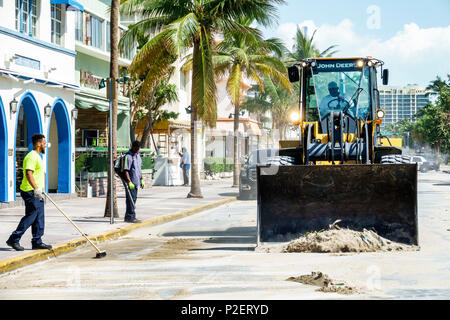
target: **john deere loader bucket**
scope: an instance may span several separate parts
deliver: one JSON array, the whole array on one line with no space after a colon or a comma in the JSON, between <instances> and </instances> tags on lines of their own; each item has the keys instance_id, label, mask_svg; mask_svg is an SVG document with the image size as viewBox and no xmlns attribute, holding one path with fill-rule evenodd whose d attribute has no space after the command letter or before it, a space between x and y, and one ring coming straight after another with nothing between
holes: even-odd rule
<instances>
[{"instance_id":1,"label":"john deere loader bucket","mask_svg":"<svg viewBox=\"0 0 450 320\"><path fill-rule=\"evenodd\" d=\"M300 234L328 229L330 225L338 219L343 220L338 224L342 228L348 228L361 231L365 228L376 231L379 235L388 239L408 244L418 244L417 205L417 166L413 164L373 164L369 165L302 166L274 166L258 167L257 173L258 185L258 238L259 242L286 241Z\"/></svg>"}]
</instances>

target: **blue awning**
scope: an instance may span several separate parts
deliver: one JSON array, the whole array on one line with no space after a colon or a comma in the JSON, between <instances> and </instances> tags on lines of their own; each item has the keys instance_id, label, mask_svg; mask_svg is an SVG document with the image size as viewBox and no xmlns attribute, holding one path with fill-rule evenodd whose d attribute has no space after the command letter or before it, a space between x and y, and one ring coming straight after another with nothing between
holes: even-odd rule
<instances>
[{"instance_id":1,"label":"blue awning","mask_svg":"<svg viewBox=\"0 0 450 320\"><path fill-rule=\"evenodd\" d=\"M53 4L65 4L72 7L76 8L81 11L84 11L84 7L81 4L74 0L50 0L50 3Z\"/></svg>"}]
</instances>

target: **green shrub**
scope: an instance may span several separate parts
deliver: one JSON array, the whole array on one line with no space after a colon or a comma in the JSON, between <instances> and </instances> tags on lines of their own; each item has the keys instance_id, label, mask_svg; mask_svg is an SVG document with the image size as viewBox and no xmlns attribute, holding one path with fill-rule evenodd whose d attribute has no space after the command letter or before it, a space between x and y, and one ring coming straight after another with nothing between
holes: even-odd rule
<instances>
[{"instance_id":1,"label":"green shrub","mask_svg":"<svg viewBox=\"0 0 450 320\"><path fill-rule=\"evenodd\" d=\"M142 169L144 170L149 169L153 169L154 167L154 157L150 156L144 156L146 157L142 157Z\"/></svg>"},{"instance_id":2,"label":"green shrub","mask_svg":"<svg viewBox=\"0 0 450 320\"><path fill-rule=\"evenodd\" d=\"M103 172L107 172L108 164L108 157L104 156L94 156L87 153L83 153L77 160L76 165L76 171L78 174L82 171L87 171L93 173ZM154 169L154 158L153 154L142 156L142 170Z\"/></svg>"},{"instance_id":3,"label":"green shrub","mask_svg":"<svg viewBox=\"0 0 450 320\"><path fill-rule=\"evenodd\" d=\"M108 164L108 159L107 157L97 156L91 156L86 158L86 167L89 172L97 173L100 172L107 172Z\"/></svg>"},{"instance_id":4,"label":"green shrub","mask_svg":"<svg viewBox=\"0 0 450 320\"><path fill-rule=\"evenodd\" d=\"M88 155L87 153L84 153L80 154L75 163L75 170L76 174L80 174L81 172L86 170L85 166L86 159Z\"/></svg>"},{"instance_id":5,"label":"green shrub","mask_svg":"<svg viewBox=\"0 0 450 320\"><path fill-rule=\"evenodd\" d=\"M231 158L219 158L207 157L209 158L205 158L204 165L204 169L207 174L214 174L226 172L233 172L233 159Z\"/></svg>"}]
</instances>

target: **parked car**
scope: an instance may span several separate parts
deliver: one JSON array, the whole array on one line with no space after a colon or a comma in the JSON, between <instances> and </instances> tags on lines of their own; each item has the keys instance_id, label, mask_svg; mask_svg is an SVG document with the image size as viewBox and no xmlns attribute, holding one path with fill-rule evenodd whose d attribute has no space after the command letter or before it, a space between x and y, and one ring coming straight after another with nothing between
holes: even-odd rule
<instances>
[{"instance_id":1,"label":"parked car","mask_svg":"<svg viewBox=\"0 0 450 320\"><path fill-rule=\"evenodd\" d=\"M286 156L279 156L279 149L261 149L261 150L252 151L241 169L240 175L239 194L239 198L243 200L255 200L257 196L257 165L293 165L295 161L294 157Z\"/></svg>"},{"instance_id":2,"label":"parked car","mask_svg":"<svg viewBox=\"0 0 450 320\"><path fill-rule=\"evenodd\" d=\"M424 155L425 159L429 162L430 166L430 170L440 171L440 163L438 159L432 155Z\"/></svg>"},{"instance_id":3,"label":"parked car","mask_svg":"<svg viewBox=\"0 0 450 320\"><path fill-rule=\"evenodd\" d=\"M431 162L427 161L427 159L423 156L419 156L415 155L417 156L413 156L411 160L411 163L417 163L418 165L418 170L421 172L427 172L433 170L433 166Z\"/></svg>"}]
</instances>

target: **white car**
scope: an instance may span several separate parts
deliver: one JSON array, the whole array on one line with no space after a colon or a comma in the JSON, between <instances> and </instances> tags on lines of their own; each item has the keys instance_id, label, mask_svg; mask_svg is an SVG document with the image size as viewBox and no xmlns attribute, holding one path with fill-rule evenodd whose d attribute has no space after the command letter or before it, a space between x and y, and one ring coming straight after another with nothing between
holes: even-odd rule
<instances>
[{"instance_id":1,"label":"white car","mask_svg":"<svg viewBox=\"0 0 450 320\"><path fill-rule=\"evenodd\" d=\"M418 170L421 172L426 172L431 170L431 166L429 162L422 156L413 156L411 159L411 163L417 163L418 165Z\"/></svg>"}]
</instances>

